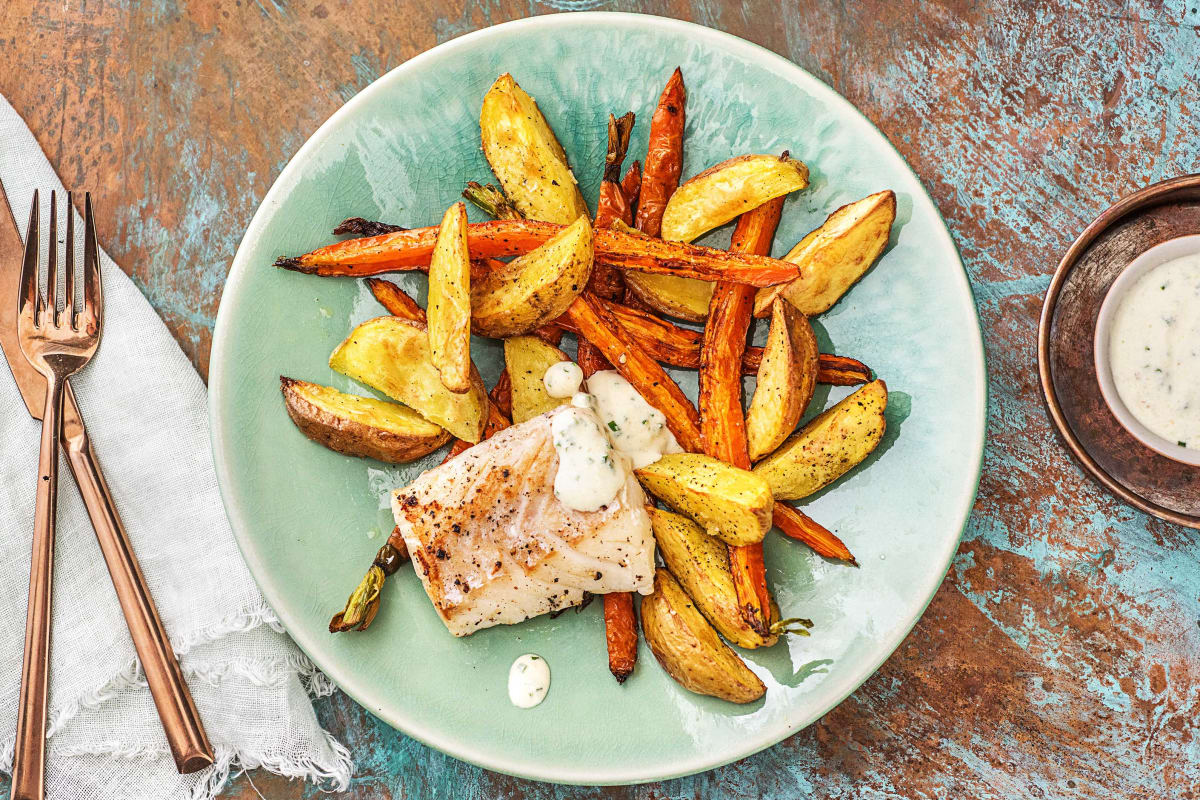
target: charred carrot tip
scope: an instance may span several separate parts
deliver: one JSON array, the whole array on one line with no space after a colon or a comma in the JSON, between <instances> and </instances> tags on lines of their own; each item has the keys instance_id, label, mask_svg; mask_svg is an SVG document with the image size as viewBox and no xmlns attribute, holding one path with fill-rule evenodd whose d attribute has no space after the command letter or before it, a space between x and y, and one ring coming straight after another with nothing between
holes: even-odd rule
<instances>
[{"instance_id":1,"label":"charred carrot tip","mask_svg":"<svg viewBox=\"0 0 1200 800\"><path fill-rule=\"evenodd\" d=\"M316 268L303 265L299 257L278 257L274 263L274 267L295 271L306 274L316 274Z\"/></svg>"},{"instance_id":2,"label":"charred carrot tip","mask_svg":"<svg viewBox=\"0 0 1200 800\"><path fill-rule=\"evenodd\" d=\"M743 619L750 628L756 633L765 638L771 635L770 625L766 623L760 611L757 607L749 605L744 605L740 608Z\"/></svg>"},{"instance_id":3,"label":"charred carrot tip","mask_svg":"<svg viewBox=\"0 0 1200 800\"><path fill-rule=\"evenodd\" d=\"M378 235L405 230L402 226L369 220L359 217L352 217L344 220L333 229L333 235L344 235L348 234L361 237Z\"/></svg>"}]
</instances>

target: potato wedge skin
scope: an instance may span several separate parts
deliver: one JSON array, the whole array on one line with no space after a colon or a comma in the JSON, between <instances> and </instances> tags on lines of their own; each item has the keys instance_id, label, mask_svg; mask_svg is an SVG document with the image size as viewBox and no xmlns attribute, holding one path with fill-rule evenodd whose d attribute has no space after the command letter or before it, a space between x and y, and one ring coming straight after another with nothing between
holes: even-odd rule
<instances>
[{"instance_id":1,"label":"potato wedge skin","mask_svg":"<svg viewBox=\"0 0 1200 800\"><path fill-rule=\"evenodd\" d=\"M281 376L281 390L289 416L306 437L330 449L346 455L366 457L389 463L404 463L418 459L432 452L450 440L450 433L429 422L407 407L399 404L343 393L333 388Z\"/></svg>"},{"instance_id":2,"label":"potato wedge skin","mask_svg":"<svg viewBox=\"0 0 1200 800\"><path fill-rule=\"evenodd\" d=\"M743 618L730 568L728 548L723 542L709 535L693 521L679 514L655 508L649 511L658 550L668 569L693 600L696 606L718 632L736 646L751 649L774 645L779 635L763 637L749 627Z\"/></svg>"},{"instance_id":3,"label":"potato wedge skin","mask_svg":"<svg viewBox=\"0 0 1200 800\"><path fill-rule=\"evenodd\" d=\"M655 576L653 594L643 599L641 609L643 635L663 669L682 686L690 691L742 704L753 702L765 695L766 687L733 650L721 640L676 580L665 569L657 569Z\"/></svg>"},{"instance_id":4,"label":"potato wedge skin","mask_svg":"<svg viewBox=\"0 0 1200 800\"><path fill-rule=\"evenodd\" d=\"M460 394L451 392L442 385L439 371L431 362L426 325L419 322L390 316L371 319L357 326L330 356L330 367L409 406L426 419L444 428L457 438L473 443L480 442L488 415L488 398L482 380L473 367L470 391Z\"/></svg>"},{"instance_id":5,"label":"potato wedge skin","mask_svg":"<svg viewBox=\"0 0 1200 800\"><path fill-rule=\"evenodd\" d=\"M538 248L477 281L471 286L472 330L479 335L501 338L525 334L561 316L587 285L593 267L593 245L591 224L586 217L580 217Z\"/></svg>"},{"instance_id":6,"label":"potato wedge skin","mask_svg":"<svg viewBox=\"0 0 1200 800\"><path fill-rule=\"evenodd\" d=\"M480 123L483 151L506 195L526 218L568 225L581 216L588 216L588 211L576 181L568 165L565 152L533 98L518 85L509 73L505 73L496 80L484 97L480 115Z\"/></svg>"},{"instance_id":7,"label":"potato wedge skin","mask_svg":"<svg viewBox=\"0 0 1200 800\"><path fill-rule=\"evenodd\" d=\"M806 236L783 258L801 267L801 276L789 283L760 290L756 298L755 316L766 316L775 297L782 297L807 317L822 313L835 304L880 256L887 245L896 214L895 192L884 190L835 210L820 227Z\"/></svg>"},{"instance_id":8,"label":"potato wedge skin","mask_svg":"<svg viewBox=\"0 0 1200 800\"><path fill-rule=\"evenodd\" d=\"M747 413L746 422L750 461L757 461L777 449L795 429L814 393L819 369L818 343L811 325L805 316L778 297L773 305L771 326L757 375L757 385Z\"/></svg>"},{"instance_id":9,"label":"potato wedge skin","mask_svg":"<svg viewBox=\"0 0 1200 800\"><path fill-rule=\"evenodd\" d=\"M570 405L570 398L556 398L549 396L543 379L546 371L552 364L570 360L564 352L534 336L519 336L506 339L504 343L504 354L507 373L512 384L512 422L518 424L562 405Z\"/></svg>"},{"instance_id":10,"label":"potato wedge skin","mask_svg":"<svg viewBox=\"0 0 1200 800\"><path fill-rule=\"evenodd\" d=\"M438 367L443 385L452 392L460 394L470 390L471 365L470 348L471 313L470 296L470 264L466 231L467 219L465 205L458 201L448 209L441 224L431 260L429 277L427 321L432 363Z\"/></svg>"},{"instance_id":11,"label":"potato wedge skin","mask_svg":"<svg viewBox=\"0 0 1200 800\"><path fill-rule=\"evenodd\" d=\"M804 188L808 185L808 168L801 162L786 156L764 155L743 155L715 165L680 185L668 202L662 218L661 235L662 239L689 242L745 212L776 198Z\"/></svg>"},{"instance_id":12,"label":"potato wedge skin","mask_svg":"<svg viewBox=\"0 0 1200 800\"><path fill-rule=\"evenodd\" d=\"M717 537L728 544L739 545L753 544L761 541L771 526L773 503L770 487L765 480L747 470L737 468L715 458L697 453L665 454L659 461L634 471L641 483L649 492L702 525L709 534Z\"/></svg>"},{"instance_id":13,"label":"potato wedge skin","mask_svg":"<svg viewBox=\"0 0 1200 800\"><path fill-rule=\"evenodd\" d=\"M782 445L778 450L755 466L753 472L766 480L779 500L795 500L804 498L833 482L864 460L877 446L886 429L887 388L883 380L878 379L865 385L814 419Z\"/></svg>"}]
</instances>

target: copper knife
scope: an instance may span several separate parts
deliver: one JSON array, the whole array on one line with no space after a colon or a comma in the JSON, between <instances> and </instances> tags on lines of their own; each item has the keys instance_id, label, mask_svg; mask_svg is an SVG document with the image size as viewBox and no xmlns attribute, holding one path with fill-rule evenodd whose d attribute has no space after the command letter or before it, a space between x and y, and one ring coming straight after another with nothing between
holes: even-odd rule
<instances>
[{"instance_id":1,"label":"copper knife","mask_svg":"<svg viewBox=\"0 0 1200 800\"><path fill-rule=\"evenodd\" d=\"M80 489L179 773L192 773L213 764L214 756L196 708L105 481L69 383L64 394L61 443L71 471ZM25 359L17 342L16 325L18 279L23 252L23 243L3 188L0 183L0 346L30 414L38 420L42 419L46 380Z\"/></svg>"}]
</instances>

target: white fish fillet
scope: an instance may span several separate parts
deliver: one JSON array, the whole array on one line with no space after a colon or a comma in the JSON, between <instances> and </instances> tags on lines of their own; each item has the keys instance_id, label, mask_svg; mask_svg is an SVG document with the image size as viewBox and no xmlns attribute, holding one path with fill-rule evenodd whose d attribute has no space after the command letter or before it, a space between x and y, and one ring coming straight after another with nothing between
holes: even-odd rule
<instances>
[{"instance_id":1,"label":"white fish fillet","mask_svg":"<svg viewBox=\"0 0 1200 800\"><path fill-rule=\"evenodd\" d=\"M550 418L566 409L557 409L501 432L393 493L393 515L425 589L446 626L457 637L494 625L515 623L582 602L584 591L596 594L629 591L652 593L654 567L654 542L643 492L631 471L614 501L598 512L580 512L562 505L553 494L558 458L552 439Z\"/></svg>"}]
</instances>

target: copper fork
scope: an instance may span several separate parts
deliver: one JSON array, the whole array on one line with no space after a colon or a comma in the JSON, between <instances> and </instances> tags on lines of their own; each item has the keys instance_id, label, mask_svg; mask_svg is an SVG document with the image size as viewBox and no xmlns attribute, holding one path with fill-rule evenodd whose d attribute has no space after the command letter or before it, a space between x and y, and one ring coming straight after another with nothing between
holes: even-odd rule
<instances>
[{"instance_id":1,"label":"copper fork","mask_svg":"<svg viewBox=\"0 0 1200 800\"><path fill-rule=\"evenodd\" d=\"M46 393L40 450L26 626L11 793L12 800L42 800L44 793L45 734L49 677L50 621L60 433L64 390L68 377L88 364L99 345L103 306L95 226L89 193L85 198L85 217L82 309L75 310L75 242L71 197L68 193L65 253L64 302L59 309L58 286L57 206L55 193L51 192L47 279L44 294L39 286L39 199L34 192L20 281L17 326L20 348L32 366L46 378Z\"/></svg>"}]
</instances>

